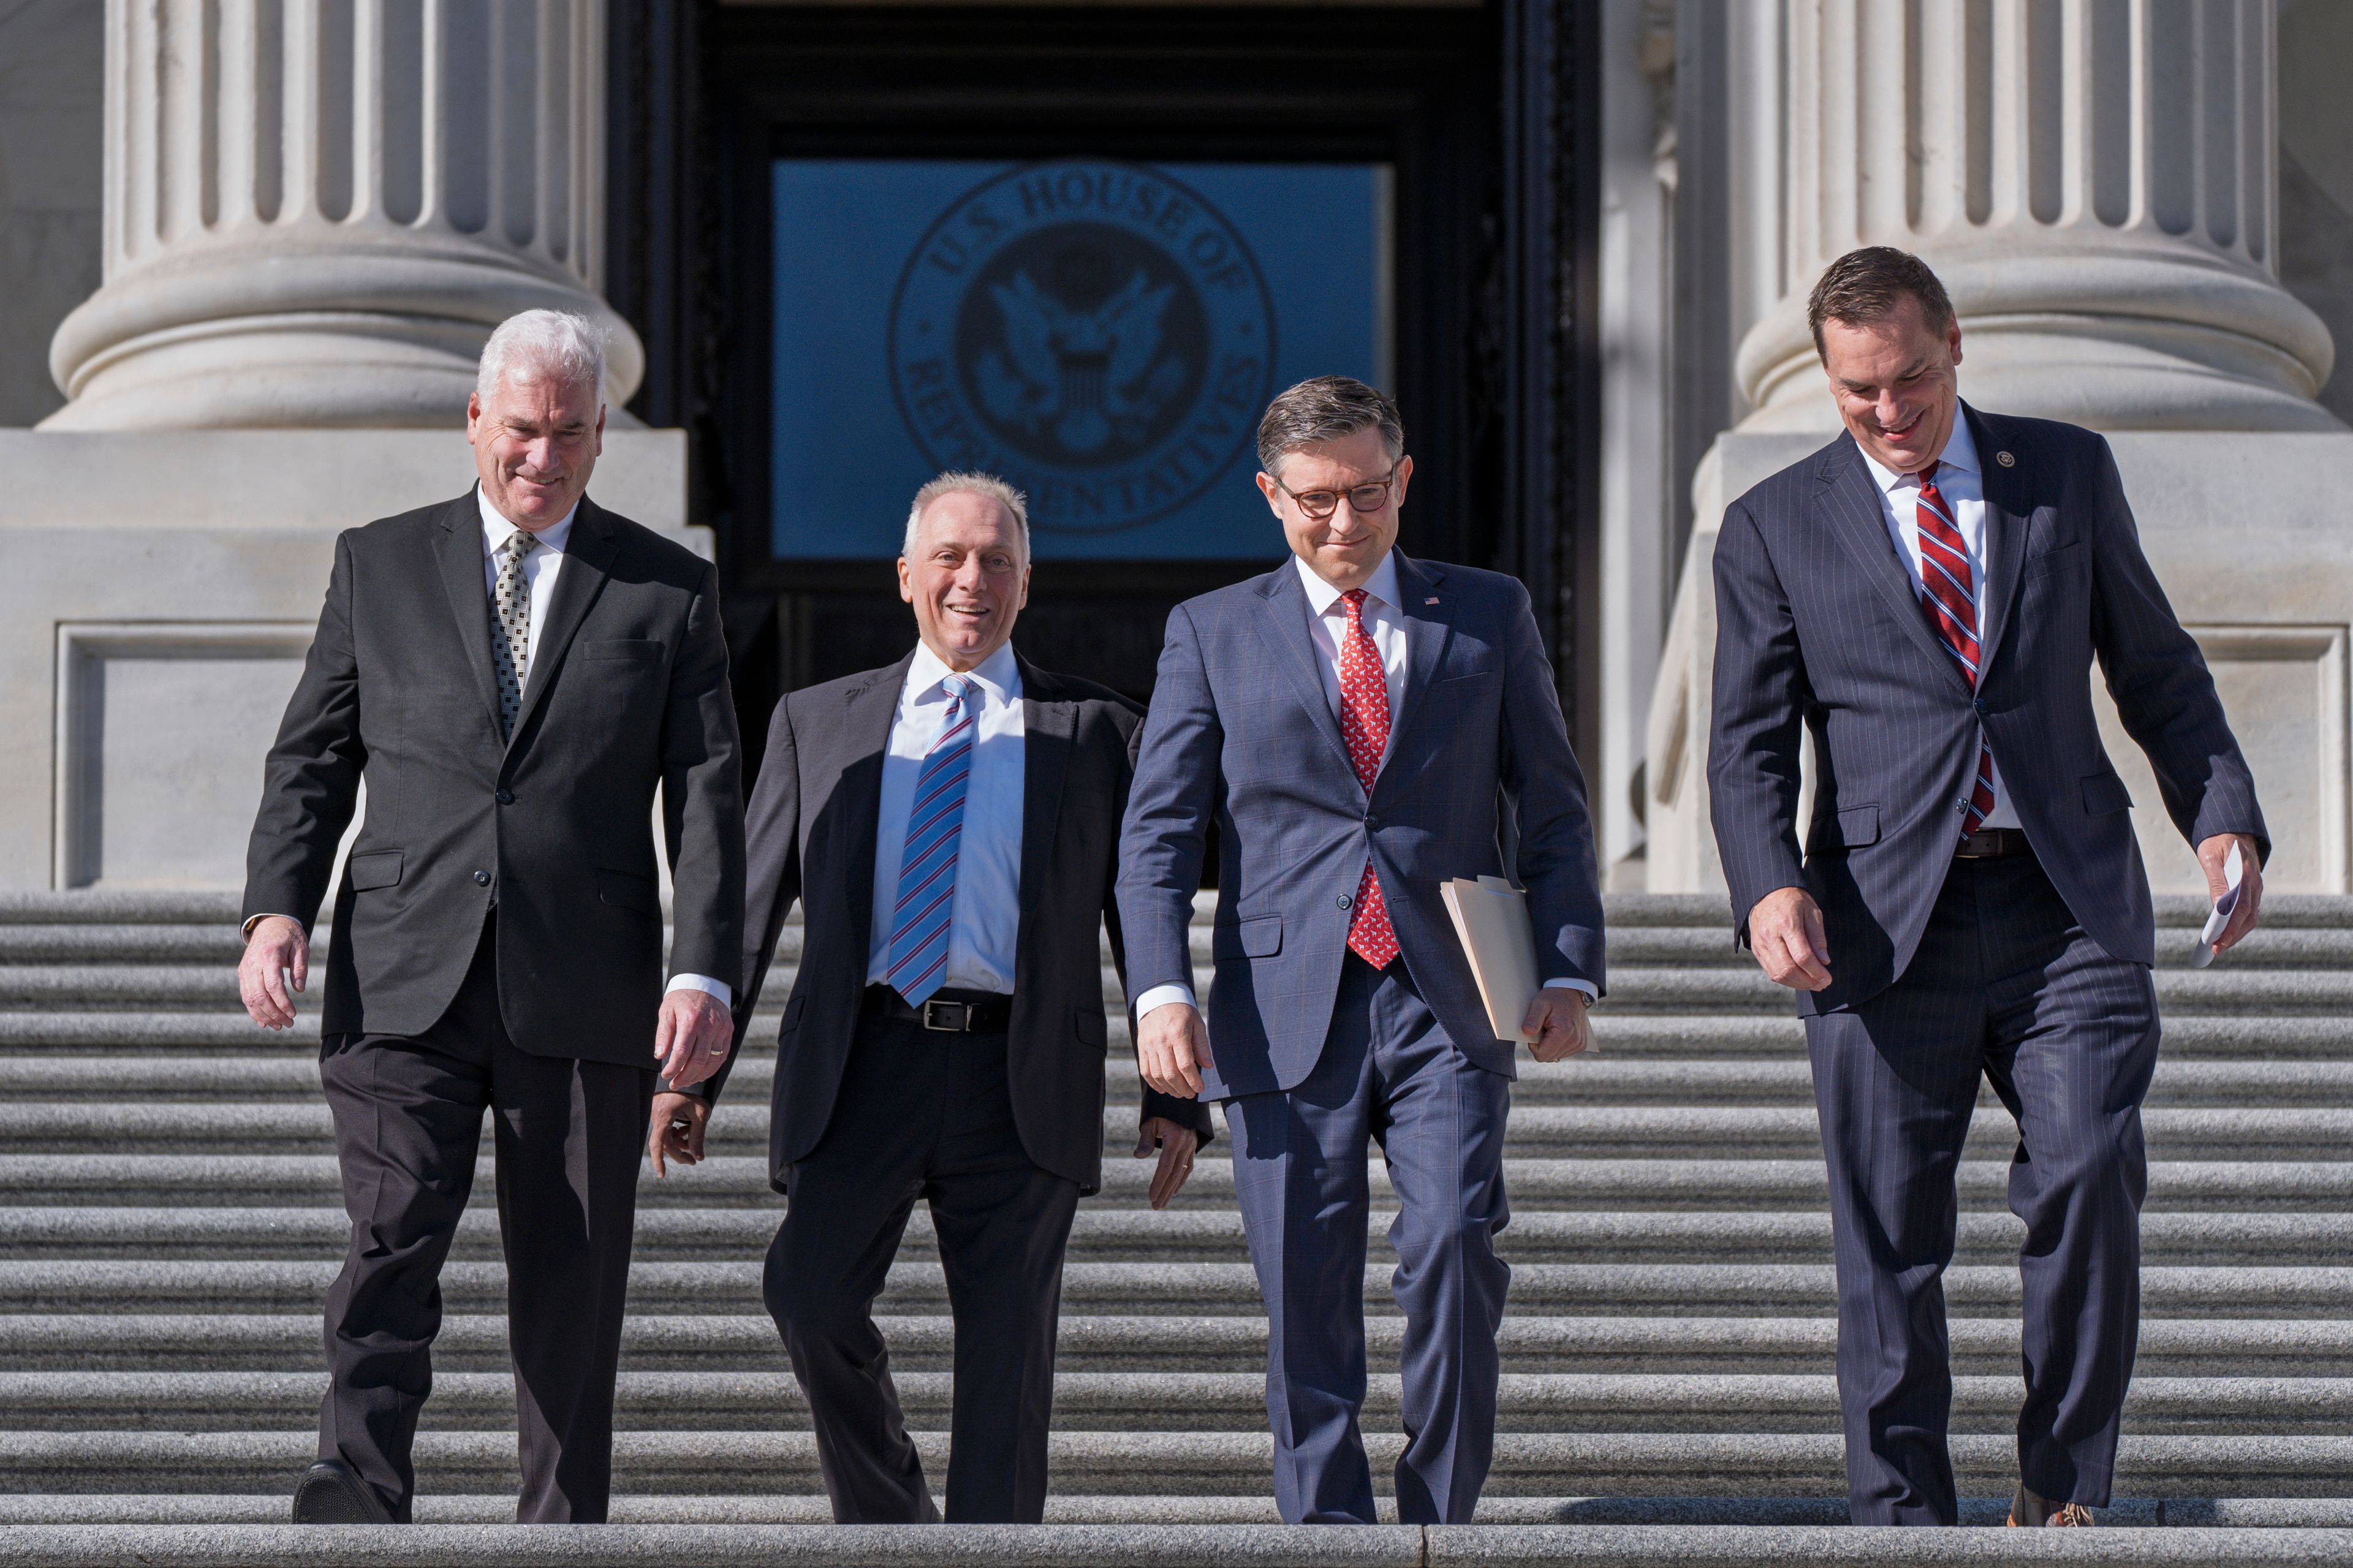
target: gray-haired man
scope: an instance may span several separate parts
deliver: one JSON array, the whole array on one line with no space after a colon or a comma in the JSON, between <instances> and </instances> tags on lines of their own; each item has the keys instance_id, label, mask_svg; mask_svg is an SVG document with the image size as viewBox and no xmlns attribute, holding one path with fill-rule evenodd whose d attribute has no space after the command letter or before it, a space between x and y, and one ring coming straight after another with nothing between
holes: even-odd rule
<instances>
[{"instance_id":1,"label":"gray-haired man","mask_svg":"<svg viewBox=\"0 0 2353 1568\"><path fill-rule=\"evenodd\" d=\"M821 1465L838 1522L913 1522L939 1518L890 1376L888 1352L871 1313L916 1200L928 1203L955 1321L955 1385L945 1515L951 1522L1039 1522L1044 1510L1060 1274L1078 1197L1100 1185L1107 1034L1097 942L1107 921L1115 963L1124 952L1111 887L1140 710L1113 691L1030 666L1008 641L1029 589L1029 541L1023 497L999 479L967 473L941 475L915 497L898 573L921 642L897 664L792 693L776 709L749 815L750 874L741 1016L749 1015L792 903L803 902L806 933L780 1032L769 1126L772 1184L792 1202L767 1257L765 1294L809 1404ZM1150 1198L1157 1207L1181 1188L1210 1126L1204 1107L1146 1090L1135 1157L1158 1156ZM657 1160L695 1161L723 1072L702 1093L659 1096L651 1131Z\"/></svg>"},{"instance_id":2,"label":"gray-haired man","mask_svg":"<svg viewBox=\"0 0 2353 1568\"><path fill-rule=\"evenodd\" d=\"M676 1083L705 1078L728 1053L744 887L740 776L715 576L708 563L586 499L604 426L602 334L579 318L533 310L504 322L491 338L467 415L480 484L456 500L353 529L340 537L319 628L273 751L249 850L241 996L257 1024L288 1027L309 968L308 933L364 778L369 809L340 883L327 973L322 1064L352 1228L348 1258L327 1300L320 1458L296 1490L297 1522L406 1521L415 1489L410 1453L441 1314L438 1277L470 1193L485 1108L492 1113L521 1441L522 1522L596 1522L607 1518L615 1386L639 1145L658 1065ZM659 785L675 887L673 973L664 991L661 911L649 817Z\"/></svg>"}]
</instances>

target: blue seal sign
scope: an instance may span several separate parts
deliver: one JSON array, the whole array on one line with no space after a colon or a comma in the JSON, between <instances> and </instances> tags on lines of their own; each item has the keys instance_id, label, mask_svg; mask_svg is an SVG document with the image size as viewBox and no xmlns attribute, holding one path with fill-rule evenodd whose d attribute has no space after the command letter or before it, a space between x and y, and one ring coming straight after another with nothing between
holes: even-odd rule
<instances>
[{"instance_id":1,"label":"blue seal sign","mask_svg":"<svg viewBox=\"0 0 2353 1568\"><path fill-rule=\"evenodd\" d=\"M1255 258L1233 225L1192 189L1148 166L1095 160L1063 160L1024 166L982 183L957 198L932 224L904 266L892 300L888 350L896 404L919 447L939 468L996 471L1029 492L1033 528L1070 535L1106 534L1148 524L1196 499L1252 447L1257 416L1271 394L1275 334L1271 296Z\"/></svg>"}]
</instances>

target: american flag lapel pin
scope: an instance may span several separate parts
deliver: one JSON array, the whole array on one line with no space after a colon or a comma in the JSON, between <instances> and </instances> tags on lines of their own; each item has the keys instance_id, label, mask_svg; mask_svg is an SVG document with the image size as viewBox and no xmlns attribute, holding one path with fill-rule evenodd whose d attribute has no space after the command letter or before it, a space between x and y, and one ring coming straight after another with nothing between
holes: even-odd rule
<instances>
[{"instance_id":1,"label":"american flag lapel pin","mask_svg":"<svg viewBox=\"0 0 2353 1568\"><path fill-rule=\"evenodd\" d=\"M1433 595L1425 598L1425 605L1439 605L1440 601L1438 596Z\"/></svg>"}]
</instances>

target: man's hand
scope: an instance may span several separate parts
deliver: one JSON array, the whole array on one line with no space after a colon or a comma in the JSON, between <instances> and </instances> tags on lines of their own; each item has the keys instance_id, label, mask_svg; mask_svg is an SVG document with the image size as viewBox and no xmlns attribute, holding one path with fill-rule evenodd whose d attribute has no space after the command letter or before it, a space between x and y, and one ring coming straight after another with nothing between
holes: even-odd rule
<instances>
[{"instance_id":1,"label":"man's hand","mask_svg":"<svg viewBox=\"0 0 2353 1568\"><path fill-rule=\"evenodd\" d=\"M1180 1099L1198 1098L1205 1085L1200 1069L1213 1066L1207 1033L1198 1007L1172 1001L1154 1008L1140 1023L1136 1046L1139 1068L1145 1082L1155 1090Z\"/></svg>"},{"instance_id":2,"label":"man's hand","mask_svg":"<svg viewBox=\"0 0 2353 1568\"><path fill-rule=\"evenodd\" d=\"M2219 900L2228 889L2226 865L2231 849L2238 847L2242 856L2242 870L2239 899L2223 930L2213 945L2218 955L2232 946L2257 925L2262 892L2262 879L2256 843L2251 836L2224 834L2211 837L2197 846L2196 855L2209 882L2211 899Z\"/></svg>"},{"instance_id":3,"label":"man's hand","mask_svg":"<svg viewBox=\"0 0 2353 1568\"><path fill-rule=\"evenodd\" d=\"M658 1016L654 1047L663 1079L675 1088L690 1087L711 1077L724 1064L732 1045L733 1025L731 1011L713 995L696 989L678 989L665 994Z\"/></svg>"},{"instance_id":4,"label":"man's hand","mask_svg":"<svg viewBox=\"0 0 2353 1568\"><path fill-rule=\"evenodd\" d=\"M1808 891L1795 887L1777 889L1759 900L1749 914L1747 929L1751 951L1768 978L1778 984L1810 992L1820 992L1831 984L1830 957L1821 913Z\"/></svg>"},{"instance_id":5,"label":"man's hand","mask_svg":"<svg viewBox=\"0 0 2353 1568\"><path fill-rule=\"evenodd\" d=\"M1591 1044L1587 1011L1590 1002L1584 992L1573 988L1548 986L1539 989L1527 1012L1521 1030L1537 1062L1555 1062L1585 1051Z\"/></svg>"},{"instance_id":6,"label":"man's hand","mask_svg":"<svg viewBox=\"0 0 2353 1568\"><path fill-rule=\"evenodd\" d=\"M292 1026L297 1013L290 994L306 989L309 952L308 940L299 921L274 915L262 917L251 930L238 969L239 995L251 1019L265 1029L280 1030Z\"/></svg>"},{"instance_id":7,"label":"man's hand","mask_svg":"<svg viewBox=\"0 0 2353 1568\"><path fill-rule=\"evenodd\" d=\"M1199 1141L1196 1131L1166 1118L1154 1117L1144 1120L1134 1155L1138 1160L1150 1158L1156 1148L1159 1161L1149 1185L1150 1208L1161 1210L1179 1193L1189 1176Z\"/></svg>"},{"instance_id":8,"label":"man's hand","mask_svg":"<svg viewBox=\"0 0 2353 1568\"><path fill-rule=\"evenodd\" d=\"M666 1159L685 1167L698 1163L704 1158L705 1130L710 1110L709 1102L696 1097L665 1090L656 1093L652 1104L647 1149L657 1176L667 1177Z\"/></svg>"}]
</instances>

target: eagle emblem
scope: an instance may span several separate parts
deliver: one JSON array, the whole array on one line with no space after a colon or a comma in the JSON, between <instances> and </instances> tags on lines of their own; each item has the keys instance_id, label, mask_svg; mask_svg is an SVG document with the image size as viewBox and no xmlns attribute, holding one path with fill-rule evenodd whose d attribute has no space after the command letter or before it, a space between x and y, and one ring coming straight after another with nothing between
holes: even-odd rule
<instances>
[{"instance_id":1,"label":"eagle emblem","mask_svg":"<svg viewBox=\"0 0 2353 1568\"><path fill-rule=\"evenodd\" d=\"M1069 306L1040 289L1026 269L986 289L1003 325L1002 342L980 353L972 370L981 401L996 420L1049 436L1074 457L1097 453L1119 434L1133 441L1187 384L1189 368L1180 353L1164 351L1163 316L1177 286L1172 282L1155 285L1139 267L1114 293L1092 308Z\"/></svg>"}]
</instances>

